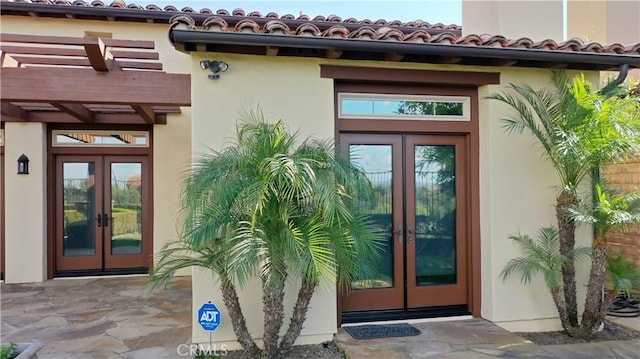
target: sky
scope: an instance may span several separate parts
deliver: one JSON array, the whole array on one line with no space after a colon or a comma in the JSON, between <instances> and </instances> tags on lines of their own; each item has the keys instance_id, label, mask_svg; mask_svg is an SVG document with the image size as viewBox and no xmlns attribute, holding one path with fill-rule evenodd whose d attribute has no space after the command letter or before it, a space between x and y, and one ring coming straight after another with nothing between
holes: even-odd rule
<instances>
[{"instance_id":1,"label":"sky","mask_svg":"<svg viewBox=\"0 0 640 359\"><path fill-rule=\"evenodd\" d=\"M237 8L241 8L247 13L253 11L259 11L264 15L270 12L275 12L279 15L290 14L298 16L300 12L313 18L318 15L327 16L333 14L345 19L352 17L359 20L366 19L374 20L383 19L390 21L397 20L404 22L421 20L431 23L456 24L460 25L462 21L462 0L402 0L398 1L354 0L347 1L327 0L268 1L260 0L226 1L196 0L139 0L134 2L140 5L154 4L160 6L173 5L180 9L188 6L197 11L204 7L215 11L222 8L231 11Z\"/></svg>"}]
</instances>

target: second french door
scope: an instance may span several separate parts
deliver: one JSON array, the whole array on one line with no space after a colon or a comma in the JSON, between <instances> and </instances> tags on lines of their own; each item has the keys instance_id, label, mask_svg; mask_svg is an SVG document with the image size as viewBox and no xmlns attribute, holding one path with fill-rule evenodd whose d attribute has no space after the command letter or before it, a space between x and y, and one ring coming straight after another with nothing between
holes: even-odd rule
<instances>
[{"instance_id":1,"label":"second french door","mask_svg":"<svg viewBox=\"0 0 640 359\"><path fill-rule=\"evenodd\" d=\"M147 272L151 253L149 195L148 158L144 156L56 155L55 241L56 275L122 271Z\"/></svg>"},{"instance_id":2,"label":"second french door","mask_svg":"<svg viewBox=\"0 0 640 359\"><path fill-rule=\"evenodd\" d=\"M358 165L365 171L373 186L374 198L356 199L361 210L370 215L386 234L386 241L383 253L377 264L377 277L358 279L351 283L351 291L342 298L342 312L398 310L408 311L422 308L467 306L469 297L467 269L467 156L464 136L457 136L398 134L340 134L340 145L348 154L351 162Z\"/></svg>"}]
</instances>

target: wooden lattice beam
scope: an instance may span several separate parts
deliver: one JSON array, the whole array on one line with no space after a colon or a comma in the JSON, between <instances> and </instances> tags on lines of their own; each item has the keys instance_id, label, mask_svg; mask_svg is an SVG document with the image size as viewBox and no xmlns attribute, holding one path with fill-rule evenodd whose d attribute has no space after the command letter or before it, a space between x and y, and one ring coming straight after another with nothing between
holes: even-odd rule
<instances>
[{"instance_id":1,"label":"wooden lattice beam","mask_svg":"<svg viewBox=\"0 0 640 359\"><path fill-rule=\"evenodd\" d=\"M148 106L144 106L132 105L132 107L139 116L146 122L151 124L155 122L155 114L152 108Z\"/></svg>"},{"instance_id":2,"label":"wooden lattice beam","mask_svg":"<svg viewBox=\"0 0 640 359\"><path fill-rule=\"evenodd\" d=\"M169 74L160 72L144 71L112 71L105 73L98 73L91 69L47 68L4 68L0 69L0 97L5 102L36 102L59 103L100 104L153 106L191 106L191 97L190 74Z\"/></svg>"},{"instance_id":3,"label":"wooden lattice beam","mask_svg":"<svg viewBox=\"0 0 640 359\"><path fill-rule=\"evenodd\" d=\"M94 122L94 116L93 112L88 109L84 106L80 104L56 103L52 103L53 106L84 122Z\"/></svg>"}]
</instances>

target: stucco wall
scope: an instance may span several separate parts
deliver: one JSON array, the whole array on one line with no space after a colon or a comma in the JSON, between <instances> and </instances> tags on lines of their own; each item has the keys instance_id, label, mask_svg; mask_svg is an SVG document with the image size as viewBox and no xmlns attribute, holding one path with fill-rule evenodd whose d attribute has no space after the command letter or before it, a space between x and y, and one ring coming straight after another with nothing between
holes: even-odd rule
<instances>
[{"instance_id":1,"label":"stucco wall","mask_svg":"<svg viewBox=\"0 0 640 359\"><path fill-rule=\"evenodd\" d=\"M181 114L168 114L167 125L154 125L154 135L153 164L153 193L154 207L153 244L154 252L158 251L169 241L177 238L176 223L177 207L180 190L179 184L182 173L188 166L191 160L191 129L190 108L184 107ZM160 55L160 60L163 64L163 70L170 73L190 73L191 68L189 56L175 50L167 39L167 24L129 23L122 22L39 18L33 18L21 16L2 16L1 29L2 33L10 33L82 37L87 32L111 33L114 39L151 40L155 42L155 49ZM6 262L6 276L8 281L40 281L46 278L41 275L39 267L41 260L37 257L25 259L25 265L29 264L27 269L13 266L18 262ZM6 257L12 257L14 252L22 247L21 238L7 228L6 237ZM15 141L10 140L11 133L7 132L6 151L13 156ZM6 195L6 208L18 207L18 199ZM38 242L35 250L47 252L44 231L42 240ZM7 194L13 191L12 183L6 181ZM186 270L179 273L188 276L191 272ZM44 180L46 172L37 174ZM16 161L5 161L12 165ZM22 223L28 219L20 217ZM9 224L9 215L5 220ZM47 217L45 210L43 218Z\"/></svg>"},{"instance_id":2,"label":"stucco wall","mask_svg":"<svg viewBox=\"0 0 640 359\"><path fill-rule=\"evenodd\" d=\"M192 69L193 111L192 141L194 153L202 152L207 146L219 149L233 133L239 109L260 105L268 119L284 118L293 130L301 129L302 135L313 135L330 138L334 136L333 87L331 79L320 79L319 63L361 66L502 72L500 85L486 86L480 89L480 149L482 268L482 316L511 329L523 330L554 329L559 328L555 307L541 279L536 279L530 286L523 286L516 277L503 283L498 274L510 258L519 255L518 248L510 243L506 235L519 231L534 234L540 226L554 224L554 211L556 177L553 170L533 145L531 137L504 134L500 120L509 110L497 102L485 100L484 96L497 92L510 82L527 82L536 87L549 86L550 71L546 70L515 68L487 68L384 63L371 61L343 61L337 60L282 58L259 56L197 53L193 55ZM313 306L301 341L319 340L330 336L335 330L335 293L320 291L314 299L323 306ZM195 310L208 301L223 305L219 290L209 273L195 272L193 284L193 306ZM246 315L253 333L261 333L262 319L259 285L255 283L248 286L241 296L242 300L253 299ZM229 64L229 70L221 74L221 78L215 81L207 79L208 71L200 69L198 62L205 59L223 60ZM214 340L231 345L234 337L228 320L214 335ZM194 321L193 342L208 342L208 334ZM588 228L580 228L578 243L588 246L591 238ZM579 267L579 287L581 291L586 280L587 262ZM291 304L293 288L287 287L287 301ZM595 80L598 74L589 74L588 79ZM311 338L305 335L322 333Z\"/></svg>"},{"instance_id":3,"label":"stucco wall","mask_svg":"<svg viewBox=\"0 0 640 359\"><path fill-rule=\"evenodd\" d=\"M542 279L537 276L528 287L521 285L517 275L504 282L500 279L500 273L510 258L522 255L518 247L507 239L508 235L519 231L524 234L535 235L541 226L555 225L555 187L559 184L556 175L548 161L542 159L542 152L530 135L507 135L503 129L500 119L509 115L510 109L501 102L482 100L480 108L480 132L481 226L482 250L482 316L499 324L510 330L551 330L560 328L555 307ZM502 91L502 87L512 83L527 83L536 88L548 86L550 81L550 71L504 68L501 72L501 86L490 86L481 90L481 97ZM589 263L582 263L577 265L579 297L583 299ZM593 238L588 227L579 227L577 233L577 245L588 246ZM590 81L597 81L597 73L586 75Z\"/></svg>"},{"instance_id":4,"label":"stucco wall","mask_svg":"<svg viewBox=\"0 0 640 359\"><path fill-rule=\"evenodd\" d=\"M46 279L46 230L47 226L46 199L46 127L41 123L5 123L5 207L5 277L6 283L38 282ZM24 153L29 159L29 174L23 175L17 175L17 158Z\"/></svg>"},{"instance_id":5,"label":"stucco wall","mask_svg":"<svg viewBox=\"0 0 640 359\"><path fill-rule=\"evenodd\" d=\"M220 150L234 135L239 111L245 109L250 110L260 106L266 118L271 120L284 119L292 130L300 130L300 137L332 138L334 134L333 116L333 80L321 78L316 60L290 59L235 55L201 54L193 54L192 92L193 116L192 138L193 150L196 155L207 151L207 147ZM322 342L331 339L336 330L336 296L335 289L320 288L314 296L309 315L298 343ZM250 331L260 338L262 331L262 310L260 284L255 282L247 285L240 295ZM217 284L214 285L211 274L193 271L193 304L194 312L204 303L211 301L222 307L223 303ZM220 80L208 80L209 71L200 69L199 62L205 59L223 60L229 64L228 72L221 73ZM223 324L214 334L214 341L237 347L230 320L223 320ZM198 324L194 313L193 342L203 343L209 341L209 336ZM291 308L297 294L297 285L290 283L286 289L286 307ZM226 310L221 308L224 318L228 318Z\"/></svg>"},{"instance_id":6,"label":"stucco wall","mask_svg":"<svg viewBox=\"0 0 640 359\"><path fill-rule=\"evenodd\" d=\"M561 40L563 32L563 9L562 0L515 0L511 1L495 0L478 1L474 0L462 0L462 16L463 34L483 34L502 35L508 38L514 38L527 37L537 41L550 38L556 40Z\"/></svg>"}]
</instances>

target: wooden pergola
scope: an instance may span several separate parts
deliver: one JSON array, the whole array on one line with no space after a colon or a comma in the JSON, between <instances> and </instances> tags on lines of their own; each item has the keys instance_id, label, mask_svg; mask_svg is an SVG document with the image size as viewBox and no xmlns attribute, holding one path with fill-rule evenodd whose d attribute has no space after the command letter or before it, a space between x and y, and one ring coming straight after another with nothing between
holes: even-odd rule
<instances>
[{"instance_id":1,"label":"wooden pergola","mask_svg":"<svg viewBox=\"0 0 640 359\"><path fill-rule=\"evenodd\" d=\"M19 34L0 34L0 93L2 121L23 121L57 123L134 124L164 124L168 113L181 113L180 106L191 106L190 74L169 74L164 71L153 41L130 40L94 37L39 36Z\"/></svg>"}]
</instances>

